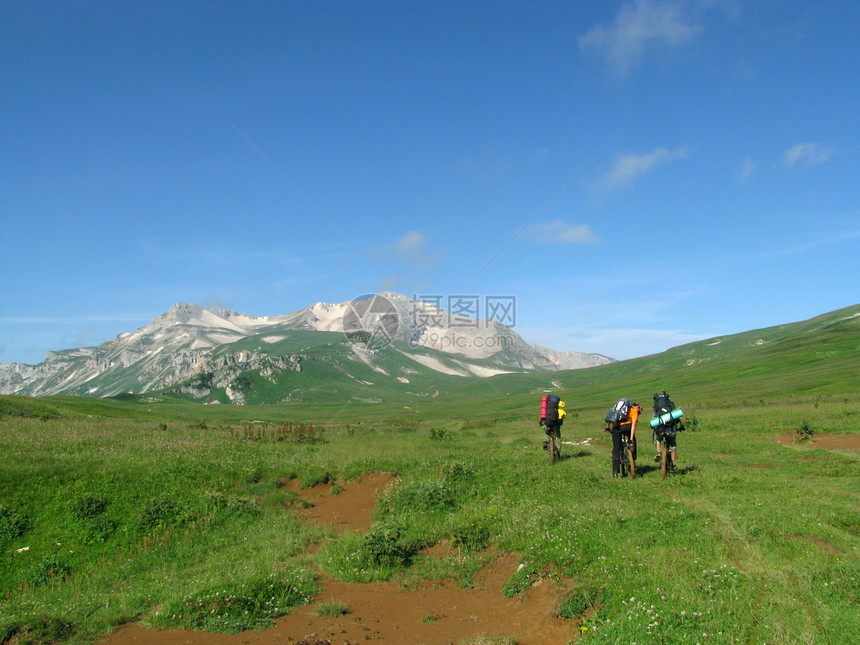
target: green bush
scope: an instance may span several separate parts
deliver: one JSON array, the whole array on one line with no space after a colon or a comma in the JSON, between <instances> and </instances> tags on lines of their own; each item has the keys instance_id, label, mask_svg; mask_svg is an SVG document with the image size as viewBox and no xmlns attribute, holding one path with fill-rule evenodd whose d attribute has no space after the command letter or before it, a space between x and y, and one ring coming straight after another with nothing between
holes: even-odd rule
<instances>
[{"instance_id":1,"label":"green bush","mask_svg":"<svg viewBox=\"0 0 860 645\"><path fill-rule=\"evenodd\" d=\"M816 431L813 429L808 421L804 420L801 424L795 431L795 441L805 441L810 439L814 436Z\"/></svg>"},{"instance_id":2,"label":"green bush","mask_svg":"<svg viewBox=\"0 0 860 645\"><path fill-rule=\"evenodd\" d=\"M361 549L373 564L379 565L400 566L408 564L418 549L416 544L407 540L401 527L393 522L381 522L373 525L363 539Z\"/></svg>"},{"instance_id":3,"label":"green bush","mask_svg":"<svg viewBox=\"0 0 860 645\"><path fill-rule=\"evenodd\" d=\"M80 520L88 520L102 515L107 509L108 505L108 501L98 496L85 496L77 499L72 502L72 512L75 517Z\"/></svg>"},{"instance_id":4,"label":"green bush","mask_svg":"<svg viewBox=\"0 0 860 645\"><path fill-rule=\"evenodd\" d=\"M147 533L156 529L173 525L181 524L186 521L187 517L184 507L179 503L166 497L158 497L150 500L142 510L138 519L138 527L142 532Z\"/></svg>"},{"instance_id":5,"label":"green bush","mask_svg":"<svg viewBox=\"0 0 860 645\"><path fill-rule=\"evenodd\" d=\"M35 565L31 568L27 577L27 582L35 587L42 586L53 581L61 581L66 579L71 573L71 569L69 565L55 557L48 557Z\"/></svg>"},{"instance_id":6,"label":"green bush","mask_svg":"<svg viewBox=\"0 0 860 645\"><path fill-rule=\"evenodd\" d=\"M391 492L389 501L391 510L414 511L425 512L443 510L451 510L456 508L456 501L452 489L443 481L419 481L404 484Z\"/></svg>"},{"instance_id":7,"label":"green bush","mask_svg":"<svg viewBox=\"0 0 860 645\"><path fill-rule=\"evenodd\" d=\"M21 536L30 526L30 521L28 517L17 512L0 503L0 540L12 539Z\"/></svg>"},{"instance_id":8,"label":"green bush","mask_svg":"<svg viewBox=\"0 0 860 645\"><path fill-rule=\"evenodd\" d=\"M87 521L84 526L84 541L89 544L100 544L105 542L115 533L117 526L117 522L106 516L100 516Z\"/></svg>"},{"instance_id":9,"label":"green bush","mask_svg":"<svg viewBox=\"0 0 860 645\"><path fill-rule=\"evenodd\" d=\"M429 437L431 440L440 441L449 439L453 436L451 432L445 428L441 427L434 427L429 429Z\"/></svg>"}]
</instances>

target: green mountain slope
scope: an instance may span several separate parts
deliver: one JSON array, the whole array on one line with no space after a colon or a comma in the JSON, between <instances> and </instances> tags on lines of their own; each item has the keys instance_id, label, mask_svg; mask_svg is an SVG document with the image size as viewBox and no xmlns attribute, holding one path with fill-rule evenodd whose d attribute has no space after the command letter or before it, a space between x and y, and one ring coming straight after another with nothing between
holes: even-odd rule
<instances>
[{"instance_id":1,"label":"green mountain slope","mask_svg":"<svg viewBox=\"0 0 860 645\"><path fill-rule=\"evenodd\" d=\"M662 353L583 370L544 374L507 375L464 386L460 396L499 398L502 411L512 411L533 404L535 396L545 391L558 391L577 406L592 407L608 406L622 395L638 400L648 409L654 391L682 392L704 405L718 406L736 402L779 397L853 394L860 390L860 304L800 322L714 338L673 348Z\"/></svg>"}]
</instances>

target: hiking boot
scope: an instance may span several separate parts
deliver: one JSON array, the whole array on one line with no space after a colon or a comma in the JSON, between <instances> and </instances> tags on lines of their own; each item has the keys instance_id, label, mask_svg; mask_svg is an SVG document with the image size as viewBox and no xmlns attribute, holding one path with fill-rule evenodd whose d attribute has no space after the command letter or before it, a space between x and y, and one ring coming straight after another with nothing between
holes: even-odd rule
<instances>
[{"instance_id":1,"label":"hiking boot","mask_svg":"<svg viewBox=\"0 0 860 645\"><path fill-rule=\"evenodd\" d=\"M543 441L543 442L542 446L544 451L547 451L548 449L548 441Z\"/></svg>"},{"instance_id":2,"label":"hiking boot","mask_svg":"<svg viewBox=\"0 0 860 645\"><path fill-rule=\"evenodd\" d=\"M660 463L661 459L661 455L660 454L656 454L658 455L655 455L654 460L655 463Z\"/></svg>"}]
</instances>

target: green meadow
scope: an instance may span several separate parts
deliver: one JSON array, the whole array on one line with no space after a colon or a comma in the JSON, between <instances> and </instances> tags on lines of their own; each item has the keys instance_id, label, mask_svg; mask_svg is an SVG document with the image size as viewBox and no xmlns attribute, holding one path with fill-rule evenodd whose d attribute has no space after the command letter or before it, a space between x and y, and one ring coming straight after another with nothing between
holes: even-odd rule
<instances>
[{"instance_id":1,"label":"green meadow","mask_svg":"<svg viewBox=\"0 0 860 645\"><path fill-rule=\"evenodd\" d=\"M440 377L441 395L410 398L392 391L369 399L333 390L328 402L258 406L200 405L163 393L106 399L0 397L0 642L90 642L128 622L137 620L150 629L179 628L231 633L270 626L275 618L313 600L321 570L350 583L392 579L408 586L446 578L468 588L494 550L518 553L523 565L499 593L514 597L542 577L567 591L556 612L576 625L583 643L850 643L860 631L860 470L857 451L860 434L860 320L857 306L811 321L696 343L653 356L582 371L463 380L459 389ZM652 393L665 389L684 411L689 429L678 437L678 472L663 480L651 459L650 428L641 427L636 480L611 478L609 437L602 430L603 414L620 395L650 406ZM301 504L289 483L339 485L376 470L399 474L401 484L379 491L375 520L369 531L333 536L329 529L304 522L290 510ZM563 395L569 415L562 431L562 461L550 466L536 418L541 394L551 387ZM444 559L428 558L419 549L446 539L455 547Z\"/></svg>"}]
</instances>

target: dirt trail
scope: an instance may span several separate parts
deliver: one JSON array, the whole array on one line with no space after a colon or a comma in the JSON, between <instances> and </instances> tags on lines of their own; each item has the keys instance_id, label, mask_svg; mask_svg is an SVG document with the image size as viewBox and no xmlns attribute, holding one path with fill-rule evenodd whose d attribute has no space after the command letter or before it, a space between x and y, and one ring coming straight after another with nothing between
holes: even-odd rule
<instances>
[{"instance_id":1,"label":"dirt trail","mask_svg":"<svg viewBox=\"0 0 860 645\"><path fill-rule=\"evenodd\" d=\"M520 565L516 554L500 554L476 576L473 590L465 590L448 581L429 582L417 589L405 589L395 582L360 584L345 583L324 575L320 579L322 590L311 605L295 609L291 615L278 619L275 626L263 631L252 631L231 635L176 630L151 632L136 624L125 625L102 642L113 645L168 645L172 644L207 645L325 645L348 645L371 642L410 645L437 645L457 644L479 636L510 636L520 645L543 645L564 644L578 635L577 622L553 617L553 612L566 591L548 579L540 582L511 600L502 596L501 587ZM320 485L301 492L301 496L315 506L298 512L312 521L332 526L336 532L362 530L370 527L376 497L395 477L385 473L370 473L355 482L346 482L338 495L330 495L331 485ZM349 614L336 618L314 616L316 604L334 601L349 606ZM446 549L433 549L430 553L437 553Z\"/></svg>"},{"instance_id":2,"label":"dirt trail","mask_svg":"<svg viewBox=\"0 0 860 645\"><path fill-rule=\"evenodd\" d=\"M798 442L792 432L775 437L777 442L782 445L793 445L811 446L831 450L860 451L860 435L815 434L810 439Z\"/></svg>"}]
</instances>

